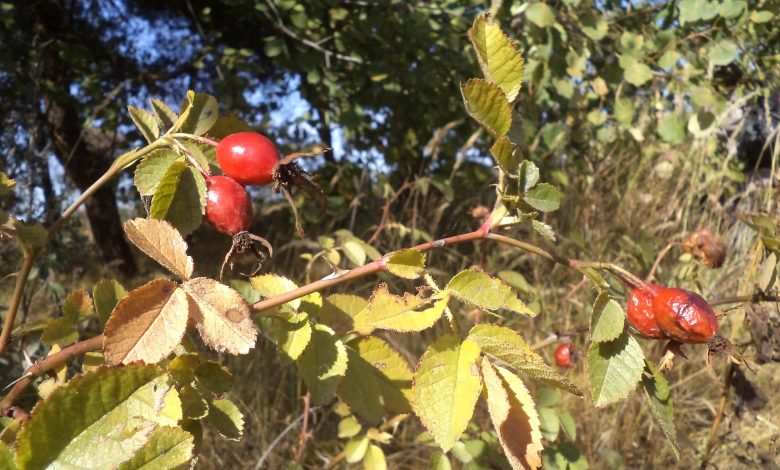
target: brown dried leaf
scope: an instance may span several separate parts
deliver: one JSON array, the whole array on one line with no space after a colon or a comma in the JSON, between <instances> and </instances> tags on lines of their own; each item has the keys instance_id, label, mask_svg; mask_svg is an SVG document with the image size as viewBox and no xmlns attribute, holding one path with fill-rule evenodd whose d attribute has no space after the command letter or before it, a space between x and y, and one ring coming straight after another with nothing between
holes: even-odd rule
<instances>
[{"instance_id":1,"label":"brown dried leaf","mask_svg":"<svg viewBox=\"0 0 780 470\"><path fill-rule=\"evenodd\" d=\"M108 364L127 364L138 360L148 363L155 363L165 358L180 342L186 329L188 318L188 301L185 292L173 282L166 279L156 279L130 292L118 303L106 325L103 351Z\"/></svg>"},{"instance_id":2,"label":"brown dried leaf","mask_svg":"<svg viewBox=\"0 0 780 470\"><path fill-rule=\"evenodd\" d=\"M130 241L146 254L152 258L182 280L189 280L194 268L192 258L187 255L187 245L181 235L174 227L164 220L138 218L125 222L124 227Z\"/></svg>"},{"instance_id":3,"label":"brown dried leaf","mask_svg":"<svg viewBox=\"0 0 780 470\"><path fill-rule=\"evenodd\" d=\"M220 352L224 351L234 354L244 354L254 347L256 341L257 333L248 305L239 293L227 286L209 278L195 278L184 283L182 287L190 295L192 317L205 343L212 348Z\"/></svg>"}]
</instances>

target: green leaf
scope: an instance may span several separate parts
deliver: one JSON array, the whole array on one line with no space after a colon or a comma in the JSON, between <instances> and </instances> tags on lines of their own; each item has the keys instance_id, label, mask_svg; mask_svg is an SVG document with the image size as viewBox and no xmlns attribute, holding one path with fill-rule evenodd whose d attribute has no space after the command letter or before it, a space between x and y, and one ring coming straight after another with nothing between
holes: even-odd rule
<instances>
[{"instance_id":1,"label":"green leaf","mask_svg":"<svg viewBox=\"0 0 780 470\"><path fill-rule=\"evenodd\" d=\"M611 341L617 338L624 330L625 318L625 314L620 304L614 300L609 298L608 293L603 290L594 303L592 315L592 327L591 338L593 342L602 342Z\"/></svg>"},{"instance_id":2,"label":"green leaf","mask_svg":"<svg viewBox=\"0 0 780 470\"><path fill-rule=\"evenodd\" d=\"M509 285L498 279L492 277L477 267L474 267L459 273L451 279L446 288L454 297L463 302L481 309L493 311L503 308L532 317L537 315L523 303Z\"/></svg>"},{"instance_id":3,"label":"green leaf","mask_svg":"<svg viewBox=\"0 0 780 470\"><path fill-rule=\"evenodd\" d=\"M512 468L517 470L526 469L536 469L541 467L542 435L540 428L540 417L537 413L533 400L525 386L519 378L508 370L498 366L494 367L488 360L482 360L482 374L485 384L486 395L489 413L496 433Z\"/></svg>"},{"instance_id":4,"label":"green leaf","mask_svg":"<svg viewBox=\"0 0 780 470\"><path fill-rule=\"evenodd\" d=\"M386 470L387 466L384 454L381 448L373 444L371 444L367 450L362 461L364 470Z\"/></svg>"},{"instance_id":5,"label":"green leaf","mask_svg":"<svg viewBox=\"0 0 780 470\"><path fill-rule=\"evenodd\" d=\"M26 224L18 220L13 220L13 225L15 229L17 239L24 254L28 256L36 256L39 251L46 245L48 235L48 231L39 223L30 224Z\"/></svg>"},{"instance_id":6,"label":"green leaf","mask_svg":"<svg viewBox=\"0 0 780 470\"><path fill-rule=\"evenodd\" d=\"M637 341L625 331L615 341L599 343L594 342L589 346L587 364L591 393L595 406L600 407L617 401L625 397L633 390L640 379L644 368L644 355Z\"/></svg>"},{"instance_id":7,"label":"green leaf","mask_svg":"<svg viewBox=\"0 0 780 470\"><path fill-rule=\"evenodd\" d=\"M0 196L4 196L10 193L15 189L16 185L16 181L10 178L4 173L0 171Z\"/></svg>"},{"instance_id":8,"label":"green leaf","mask_svg":"<svg viewBox=\"0 0 780 470\"><path fill-rule=\"evenodd\" d=\"M558 416L560 423L561 428L571 441L576 441L576 428L574 420L571 414L567 411L559 410Z\"/></svg>"},{"instance_id":9,"label":"green leaf","mask_svg":"<svg viewBox=\"0 0 780 470\"><path fill-rule=\"evenodd\" d=\"M415 412L437 443L445 452L449 451L465 430L471 418L482 387L477 361L480 354L480 348L476 343L468 339L461 341L456 336L448 335L442 337L429 347L420 359L414 376L413 393L413 404Z\"/></svg>"},{"instance_id":10,"label":"green leaf","mask_svg":"<svg viewBox=\"0 0 780 470\"><path fill-rule=\"evenodd\" d=\"M183 117L185 114L185 110L189 109L179 128L179 132L188 133L196 135L204 135L215 124L219 116L217 100L211 95L200 93L194 93L190 91L187 97L181 104L181 112Z\"/></svg>"},{"instance_id":11,"label":"green leaf","mask_svg":"<svg viewBox=\"0 0 780 470\"><path fill-rule=\"evenodd\" d=\"M155 192L160 182L168 169L180 156L170 149L160 149L153 152L143 159L136 168L134 174L134 183L141 196L152 196Z\"/></svg>"},{"instance_id":12,"label":"green leaf","mask_svg":"<svg viewBox=\"0 0 780 470\"><path fill-rule=\"evenodd\" d=\"M12 451L6 443L0 441L0 468L7 470L16 470L17 468L16 464L14 460L14 455Z\"/></svg>"},{"instance_id":13,"label":"green leaf","mask_svg":"<svg viewBox=\"0 0 780 470\"><path fill-rule=\"evenodd\" d=\"M766 10L762 10L760 11L754 11L751 13L750 20L754 23L760 24L761 23L765 23L771 21L774 17L774 12Z\"/></svg>"},{"instance_id":14,"label":"green leaf","mask_svg":"<svg viewBox=\"0 0 780 470\"><path fill-rule=\"evenodd\" d=\"M232 388L233 382L233 377L229 370L216 362L208 361L197 366L194 372L196 378L201 389L204 389L215 394L222 394L226 393Z\"/></svg>"},{"instance_id":15,"label":"green leaf","mask_svg":"<svg viewBox=\"0 0 780 470\"><path fill-rule=\"evenodd\" d=\"M534 2L529 4L525 11L525 14L529 21L541 28L553 26L555 24L556 20L554 11L547 5L543 2Z\"/></svg>"},{"instance_id":16,"label":"green leaf","mask_svg":"<svg viewBox=\"0 0 780 470\"><path fill-rule=\"evenodd\" d=\"M739 50L737 44L730 40L725 39L719 41L713 46L711 48L709 52L709 60L712 65L719 66L727 65L736 59L739 54Z\"/></svg>"},{"instance_id":17,"label":"green leaf","mask_svg":"<svg viewBox=\"0 0 780 470\"><path fill-rule=\"evenodd\" d=\"M552 242L556 242L556 236L551 226L543 222L536 220L532 220L531 223L533 228L541 235L545 238Z\"/></svg>"},{"instance_id":18,"label":"green leaf","mask_svg":"<svg viewBox=\"0 0 780 470\"><path fill-rule=\"evenodd\" d=\"M194 436L178 427L165 427L156 428L144 446L139 450L135 454L131 459L119 464L119 470L137 470L144 469L149 470L161 468L179 468L185 466L194 456Z\"/></svg>"},{"instance_id":19,"label":"green leaf","mask_svg":"<svg viewBox=\"0 0 780 470\"><path fill-rule=\"evenodd\" d=\"M347 443L344 450L346 463L356 463L362 460L366 453L370 444L369 439L364 435L358 436L351 439Z\"/></svg>"},{"instance_id":20,"label":"green leaf","mask_svg":"<svg viewBox=\"0 0 780 470\"><path fill-rule=\"evenodd\" d=\"M163 102L156 99L150 99L151 106L157 118L160 127L167 132L174 124L178 118L177 114L167 105Z\"/></svg>"},{"instance_id":21,"label":"green leaf","mask_svg":"<svg viewBox=\"0 0 780 470\"><path fill-rule=\"evenodd\" d=\"M85 468L112 467L129 458L147 442L149 434L158 424L174 426L181 416L180 402L162 369L144 365L130 365L119 368L101 368L77 377L55 390L35 408L28 422L22 428L17 439L17 464L22 468Z\"/></svg>"},{"instance_id":22,"label":"green leaf","mask_svg":"<svg viewBox=\"0 0 780 470\"><path fill-rule=\"evenodd\" d=\"M680 53L675 50L667 50L661 57L658 61L658 66L664 69L670 69L676 65L681 57Z\"/></svg>"},{"instance_id":23,"label":"green leaf","mask_svg":"<svg viewBox=\"0 0 780 470\"><path fill-rule=\"evenodd\" d=\"M538 210L544 212L556 211L560 206L563 195L555 186L547 183L540 183L528 191L524 199L529 205Z\"/></svg>"},{"instance_id":24,"label":"green leaf","mask_svg":"<svg viewBox=\"0 0 780 470\"><path fill-rule=\"evenodd\" d=\"M629 66L624 67L624 78L629 83L636 86L640 86L652 79L653 74L649 66L634 59Z\"/></svg>"},{"instance_id":25,"label":"green leaf","mask_svg":"<svg viewBox=\"0 0 780 470\"><path fill-rule=\"evenodd\" d=\"M70 318L64 316L49 321L46 327L43 331L40 338L43 343L47 345L52 345L57 344L61 346L66 346L75 342L79 337L79 333L77 329L77 322Z\"/></svg>"},{"instance_id":26,"label":"green leaf","mask_svg":"<svg viewBox=\"0 0 780 470\"><path fill-rule=\"evenodd\" d=\"M240 440L243 434L244 422L243 414L233 402L227 399L215 399L210 402L209 407L209 412L207 416L207 421L216 429L219 434L228 439L236 441Z\"/></svg>"},{"instance_id":27,"label":"green leaf","mask_svg":"<svg viewBox=\"0 0 780 470\"><path fill-rule=\"evenodd\" d=\"M520 183L520 187L524 195L537 184L539 180L540 174L538 167L530 160L524 160L520 165L518 172Z\"/></svg>"},{"instance_id":28,"label":"green leaf","mask_svg":"<svg viewBox=\"0 0 780 470\"><path fill-rule=\"evenodd\" d=\"M452 468L451 464L448 457L444 453L440 451L436 450L431 456L428 461L427 470L451 470Z\"/></svg>"},{"instance_id":29,"label":"green leaf","mask_svg":"<svg viewBox=\"0 0 780 470\"><path fill-rule=\"evenodd\" d=\"M679 460L680 456L680 450L677 441L677 435L674 420L673 404L671 398L671 392L668 383L662 374L649 362L645 360L645 369L642 378L642 384L648 404L651 410L652 414L671 446L676 458Z\"/></svg>"},{"instance_id":30,"label":"green leaf","mask_svg":"<svg viewBox=\"0 0 780 470\"><path fill-rule=\"evenodd\" d=\"M321 308L317 309L314 313L320 321L327 324L339 334L343 334L354 329L354 317L366 308L368 301L361 297L348 294L332 294L323 300Z\"/></svg>"},{"instance_id":31,"label":"green leaf","mask_svg":"<svg viewBox=\"0 0 780 470\"><path fill-rule=\"evenodd\" d=\"M347 351L342 341L337 338L333 330L324 325L316 324L309 343L296 362L303 378L311 393L313 402L319 405L328 401L335 395L338 386L344 376L347 369L348 361Z\"/></svg>"},{"instance_id":32,"label":"green leaf","mask_svg":"<svg viewBox=\"0 0 780 470\"><path fill-rule=\"evenodd\" d=\"M368 335L375 329L383 329L404 332L416 332L432 327L441 316L446 308L449 297L446 293L440 293L428 299L424 299L407 293L403 297L394 295L389 292L386 284L380 284L372 296L367 306L354 317L354 330L364 335Z\"/></svg>"},{"instance_id":33,"label":"green leaf","mask_svg":"<svg viewBox=\"0 0 780 470\"><path fill-rule=\"evenodd\" d=\"M194 387L188 385L180 388L180 396L182 404L182 410L184 418L195 419L200 419L206 417L209 411L209 405L203 394Z\"/></svg>"},{"instance_id":34,"label":"green leaf","mask_svg":"<svg viewBox=\"0 0 780 470\"><path fill-rule=\"evenodd\" d=\"M123 286L116 279L107 280L105 279L98 282L95 286L93 290L94 306L101 324L105 325L113 310L119 301L126 296L127 292Z\"/></svg>"},{"instance_id":35,"label":"green leaf","mask_svg":"<svg viewBox=\"0 0 780 470\"><path fill-rule=\"evenodd\" d=\"M339 422L338 429L338 438L349 438L353 437L358 434L362 430L362 426L359 422L355 417L350 415Z\"/></svg>"},{"instance_id":36,"label":"green leaf","mask_svg":"<svg viewBox=\"0 0 780 470\"><path fill-rule=\"evenodd\" d=\"M270 323L269 334L275 343L290 359L295 360L301 355L310 341L312 336L312 326L308 319L308 314L304 313L300 313L292 316L288 319L278 318L269 319Z\"/></svg>"},{"instance_id":37,"label":"green leaf","mask_svg":"<svg viewBox=\"0 0 780 470\"><path fill-rule=\"evenodd\" d=\"M626 98L621 98L615 101L615 106L614 113L615 117L619 122L625 126L630 126L633 120L634 114L634 108L632 103L630 99Z\"/></svg>"},{"instance_id":38,"label":"green leaf","mask_svg":"<svg viewBox=\"0 0 780 470\"><path fill-rule=\"evenodd\" d=\"M683 117L675 113L676 114L667 114L659 120L657 131L659 136L666 142L672 145L677 145L681 143L685 140L686 132L686 122Z\"/></svg>"},{"instance_id":39,"label":"green leaf","mask_svg":"<svg viewBox=\"0 0 780 470\"><path fill-rule=\"evenodd\" d=\"M267 298L277 296L288 292L297 289L298 285L291 280L283 276L271 274L263 274L265 275L254 276L250 280L252 286L262 297ZM301 306L301 299L295 299L276 308L284 312L293 313Z\"/></svg>"},{"instance_id":40,"label":"green leaf","mask_svg":"<svg viewBox=\"0 0 780 470\"><path fill-rule=\"evenodd\" d=\"M719 9L719 15L724 18L732 18L740 16L747 6L747 2L743 0L724 0Z\"/></svg>"},{"instance_id":41,"label":"green leaf","mask_svg":"<svg viewBox=\"0 0 780 470\"><path fill-rule=\"evenodd\" d=\"M514 369L529 376L534 379L564 390L581 397L583 393L565 378L556 372L537 354L531 348L519 334L508 328L490 324L481 324L472 328L467 337L479 345L483 353L487 354L501 360Z\"/></svg>"},{"instance_id":42,"label":"green leaf","mask_svg":"<svg viewBox=\"0 0 780 470\"><path fill-rule=\"evenodd\" d=\"M413 249L405 249L388 254L385 260L385 267L387 271L399 277L407 279L415 279L419 278L425 268L425 255L420 251Z\"/></svg>"},{"instance_id":43,"label":"green leaf","mask_svg":"<svg viewBox=\"0 0 780 470\"><path fill-rule=\"evenodd\" d=\"M338 394L351 409L370 424L375 424L380 422L385 413L407 413L412 410L409 401L411 397L412 371L405 359L394 349L381 339L373 337L365 337L352 342L347 349L349 366L343 379L338 388Z\"/></svg>"},{"instance_id":44,"label":"green leaf","mask_svg":"<svg viewBox=\"0 0 780 470\"><path fill-rule=\"evenodd\" d=\"M205 203L206 191L205 178L196 170L183 162L179 161L170 165L159 183L152 199L150 214L152 218L168 221L173 226L183 235L187 235L200 225L205 211Z\"/></svg>"},{"instance_id":45,"label":"green leaf","mask_svg":"<svg viewBox=\"0 0 780 470\"><path fill-rule=\"evenodd\" d=\"M466 108L469 114L492 134L497 137L506 135L509 130L512 119L512 111L504 93L497 85L480 79L472 79L460 86Z\"/></svg>"},{"instance_id":46,"label":"green leaf","mask_svg":"<svg viewBox=\"0 0 780 470\"><path fill-rule=\"evenodd\" d=\"M523 60L513 41L508 38L497 24L488 21L484 15L478 15L468 33L477 53L477 57L485 78L499 86L510 103L515 100L521 87L523 75Z\"/></svg>"},{"instance_id":47,"label":"green leaf","mask_svg":"<svg viewBox=\"0 0 780 470\"><path fill-rule=\"evenodd\" d=\"M520 155L511 142L509 138L505 136L500 136L495 142L491 148L490 152L496 162L505 173L517 176L520 164Z\"/></svg>"},{"instance_id":48,"label":"green leaf","mask_svg":"<svg viewBox=\"0 0 780 470\"><path fill-rule=\"evenodd\" d=\"M128 110L131 118L143 137L150 143L155 141L160 136L160 130L155 116L150 112L143 109L136 108L132 106L128 106Z\"/></svg>"},{"instance_id":49,"label":"green leaf","mask_svg":"<svg viewBox=\"0 0 780 470\"><path fill-rule=\"evenodd\" d=\"M220 140L229 135L240 132L253 132L254 129L242 119L235 115L228 113L229 114L220 115L214 125L208 130L208 135L215 139Z\"/></svg>"}]
</instances>

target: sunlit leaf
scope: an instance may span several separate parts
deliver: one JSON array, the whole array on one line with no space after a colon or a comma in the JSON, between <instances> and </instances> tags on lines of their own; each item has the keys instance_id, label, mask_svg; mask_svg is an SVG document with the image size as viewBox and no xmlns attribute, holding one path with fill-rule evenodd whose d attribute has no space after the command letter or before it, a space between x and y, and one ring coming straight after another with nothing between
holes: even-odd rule
<instances>
[{"instance_id":1,"label":"sunlit leaf","mask_svg":"<svg viewBox=\"0 0 780 470\"><path fill-rule=\"evenodd\" d=\"M243 434L244 424L244 419L243 415L236 405L230 400L222 398L213 400L209 404L209 412L206 419L223 437L232 440L240 440Z\"/></svg>"},{"instance_id":2,"label":"sunlit leaf","mask_svg":"<svg viewBox=\"0 0 780 470\"><path fill-rule=\"evenodd\" d=\"M511 108L503 91L495 84L479 79L472 79L460 86L466 108L470 115L496 137L506 135L509 130L512 119L512 113Z\"/></svg>"},{"instance_id":3,"label":"sunlit leaf","mask_svg":"<svg viewBox=\"0 0 780 470\"><path fill-rule=\"evenodd\" d=\"M196 135L203 135L215 124L218 118L218 104L216 99L211 95L200 93L193 93L190 91L187 98L181 104L182 115L185 109L190 108L179 128L179 132L190 133Z\"/></svg>"},{"instance_id":4,"label":"sunlit leaf","mask_svg":"<svg viewBox=\"0 0 780 470\"><path fill-rule=\"evenodd\" d=\"M477 361L480 354L480 348L476 343L468 339L462 341L457 337L449 335L440 338L430 346L421 358L414 375L413 394L413 406L416 414L437 443L446 453L461 436L470 421L482 387Z\"/></svg>"},{"instance_id":5,"label":"sunlit leaf","mask_svg":"<svg viewBox=\"0 0 780 470\"><path fill-rule=\"evenodd\" d=\"M478 268L472 268L459 273L451 279L447 286L447 291L460 301L482 309L491 310L497 310L503 308L534 317L536 313L529 309L517 296L512 288L499 279L494 278Z\"/></svg>"},{"instance_id":6,"label":"sunlit leaf","mask_svg":"<svg viewBox=\"0 0 780 470\"><path fill-rule=\"evenodd\" d=\"M324 325L316 324L313 330L310 341L303 352L296 361L302 376L308 387L314 403L321 404L330 400L335 394L339 384L347 371L348 361L348 356L346 348L342 341L337 338L332 330Z\"/></svg>"},{"instance_id":7,"label":"sunlit leaf","mask_svg":"<svg viewBox=\"0 0 780 470\"><path fill-rule=\"evenodd\" d=\"M160 130L155 116L151 112L131 106L128 106L128 110L131 118L143 137L150 143L156 140L160 134Z\"/></svg>"},{"instance_id":8,"label":"sunlit leaf","mask_svg":"<svg viewBox=\"0 0 780 470\"><path fill-rule=\"evenodd\" d=\"M167 168L155 191L150 208L150 217L167 221L185 235L190 233L201 224L206 202L206 188L205 177L193 167L188 165L182 161L176 161Z\"/></svg>"},{"instance_id":9,"label":"sunlit leaf","mask_svg":"<svg viewBox=\"0 0 780 470\"><path fill-rule=\"evenodd\" d=\"M181 157L174 151L166 148L157 150L148 155L139 163L134 172L134 184L141 196L151 196L155 193L160 182L170 166Z\"/></svg>"},{"instance_id":10,"label":"sunlit leaf","mask_svg":"<svg viewBox=\"0 0 780 470\"><path fill-rule=\"evenodd\" d=\"M602 342L614 340L624 331L625 315L621 306L615 300L610 299L606 291L603 291L597 298L593 306L591 338L593 342Z\"/></svg>"},{"instance_id":11,"label":"sunlit leaf","mask_svg":"<svg viewBox=\"0 0 780 470\"><path fill-rule=\"evenodd\" d=\"M519 169L521 157L515 147L511 142L509 138L505 136L498 137L491 148L491 154L496 162L503 171L511 175L517 175Z\"/></svg>"},{"instance_id":12,"label":"sunlit leaf","mask_svg":"<svg viewBox=\"0 0 780 470\"><path fill-rule=\"evenodd\" d=\"M556 20L554 11L548 5L542 1L537 1L529 4L525 11L525 14L529 21L541 28L553 26L555 24Z\"/></svg>"},{"instance_id":13,"label":"sunlit leaf","mask_svg":"<svg viewBox=\"0 0 780 470\"><path fill-rule=\"evenodd\" d=\"M446 293L436 295L430 299L424 299L407 293L402 297L391 294L388 290L386 284L380 284L372 296L367 306L354 317L354 330L365 335L369 334L375 329L384 329L403 332L410 332L421 331L430 327L440 318L446 308L449 297Z\"/></svg>"},{"instance_id":14,"label":"sunlit leaf","mask_svg":"<svg viewBox=\"0 0 780 470\"><path fill-rule=\"evenodd\" d=\"M185 280L191 277L194 267L192 258L187 255L187 245L180 233L167 222L154 219L138 218L125 222L124 227L128 237L133 244L172 273L181 279Z\"/></svg>"},{"instance_id":15,"label":"sunlit leaf","mask_svg":"<svg viewBox=\"0 0 780 470\"><path fill-rule=\"evenodd\" d=\"M381 448L373 444L370 444L363 458L363 468L366 470L387 470L387 465L384 453Z\"/></svg>"},{"instance_id":16,"label":"sunlit leaf","mask_svg":"<svg viewBox=\"0 0 780 470\"><path fill-rule=\"evenodd\" d=\"M523 60L513 41L503 32L499 26L492 21L488 21L484 15L478 15L468 33L477 53L478 59L485 78L498 85L504 93L510 103L515 100L521 87L523 75Z\"/></svg>"},{"instance_id":17,"label":"sunlit leaf","mask_svg":"<svg viewBox=\"0 0 780 470\"><path fill-rule=\"evenodd\" d=\"M595 405L599 407L612 403L626 397L636 386L640 379L644 368L644 355L637 341L625 331L616 339L609 342L591 343L588 352L587 366L592 397Z\"/></svg>"},{"instance_id":18,"label":"sunlit leaf","mask_svg":"<svg viewBox=\"0 0 780 470\"><path fill-rule=\"evenodd\" d=\"M529 190L525 195L524 200L535 209L544 212L556 211L560 206L563 195L555 186L547 183L540 183Z\"/></svg>"},{"instance_id":19,"label":"sunlit leaf","mask_svg":"<svg viewBox=\"0 0 780 470\"><path fill-rule=\"evenodd\" d=\"M421 274L425 267L425 255L417 250L411 249L407 249L388 254L385 259L385 269L396 276L408 279L417 279Z\"/></svg>"},{"instance_id":20,"label":"sunlit leaf","mask_svg":"<svg viewBox=\"0 0 780 470\"><path fill-rule=\"evenodd\" d=\"M159 123L160 127L167 132L178 119L178 115L168 106L163 102L156 99L150 99L150 103Z\"/></svg>"},{"instance_id":21,"label":"sunlit leaf","mask_svg":"<svg viewBox=\"0 0 780 470\"><path fill-rule=\"evenodd\" d=\"M642 378L642 384L647 402L656 421L661 428L668 441L671 446L676 458L679 460L680 456L680 450L677 441L677 435L674 420L673 404L671 398L671 392L668 383L662 374L651 364L645 360L645 368Z\"/></svg>"},{"instance_id":22,"label":"sunlit leaf","mask_svg":"<svg viewBox=\"0 0 780 470\"><path fill-rule=\"evenodd\" d=\"M191 434L180 428L164 426L155 429L143 447L137 451L133 457L119 465L118 470L134 470L160 468L180 468L189 462L194 457L194 438Z\"/></svg>"},{"instance_id":23,"label":"sunlit leaf","mask_svg":"<svg viewBox=\"0 0 780 470\"><path fill-rule=\"evenodd\" d=\"M290 318L273 318L269 319L269 333L271 338L276 344L290 359L295 360L301 355L311 339L312 333L312 327L307 313L301 313L290 316Z\"/></svg>"}]
</instances>

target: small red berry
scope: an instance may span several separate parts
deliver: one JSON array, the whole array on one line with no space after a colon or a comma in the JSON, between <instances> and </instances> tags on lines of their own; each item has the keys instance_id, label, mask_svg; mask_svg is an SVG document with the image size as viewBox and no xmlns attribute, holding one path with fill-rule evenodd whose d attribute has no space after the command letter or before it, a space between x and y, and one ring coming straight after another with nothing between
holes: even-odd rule
<instances>
[{"instance_id":1,"label":"small red berry","mask_svg":"<svg viewBox=\"0 0 780 470\"><path fill-rule=\"evenodd\" d=\"M210 224L218 231L232 237L241 232L247 231L251 223L253 212L253 208L248 194L244 188L232 179L225 176L212 176L207 178L207 198L205 215Z\"/></svg>"},{"instance_id":2,"label":"small red berry","mask_svg":"<svg viewBox=\"0 0 780 470\"><path fill-rule=\"evenodd\" d=\"M274 181L274 170L280 159L280 154L274 143L263 135L253 132L239 132L226 137L219 142L216 151L217 160L224 174L242 185L266 185Z\"/></svg>"},{"instance_id":3,"label":"small red berry","mask_svg":"<svg viewBox=\"0 0 780 470\"><path fill-rule=\"evenodd\" d=\"M573 363L574 355L571 347L571 343L566 342L558 345L556 349L554 354L557 365L561 367L568 368L573 367Z\"/></svg>"},{"instance_id":4,"label":"small red berry","mask_svg":"<svg viewBox=\"0 0 780 470\"><path fill-rule=\"evenodd\" d=\"M706 300L697 294L686 290L656 286L656 295L653 301L653 311L659 327L669 338L681 343L705 343L718 333L719 329L716 314Z\"/></svg>"},{"instance_id":5,"label":"small red berry","mask_svg":"<svg viewBox=\"0 0 780 470\"><path fill-rule=\"evenodd\" d=\"M656 287L661 287L650 284L643 287L631 287L631 292L628 298L628 304L626 312L626 316L629 323L639 334L648 338L659 339L667 339L666 334L662 331L657 322L653 310L653 300L655 296Z\"/></svg>"}]
</instances>

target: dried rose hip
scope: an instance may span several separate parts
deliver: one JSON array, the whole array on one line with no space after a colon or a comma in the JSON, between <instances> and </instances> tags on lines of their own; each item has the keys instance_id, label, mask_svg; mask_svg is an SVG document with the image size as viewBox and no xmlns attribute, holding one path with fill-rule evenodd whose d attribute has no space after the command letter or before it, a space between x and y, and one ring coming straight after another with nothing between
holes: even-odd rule
<instances>
[{"instance_id":1,"label":"dried rose hip","mask_svg":"<svg viewBox=\"0 0 780 470\"><path fill-rule=\"evenodd\" d=\"M225 176L212 176L206 179L207 189L207 198L205 214L207 220L216 230L232 237L239 233L247 231L251 223L253 210L249 196L245 189L234 180Z\"/></svg>"},{"instance_id":2,"label":"dried rose hip","mask_svg":"<svg viewBox=\"0 0 780 470\"><path fill-rule=\"evenodd\" d=\"M660 287L648 283L646 288L642 287L631 287L626 314L629 324L640 334L648 338L659 339L667 339L668 337L661 329L657 322L653 309L654 287Z\"/></svg>"},{"instance_id":3,"label":"dried rose hip","mask_svg":"<svg viewBox=\"0 0 780 470\"><path fill-rule=\"evenodd\" d=\"M716 314L706 300L696 293L681 289L653 286L655 293L653 300L653 312L659 327L669 338L681 343L707 343L719 330Z\"/></svg>"}]
</instances>

